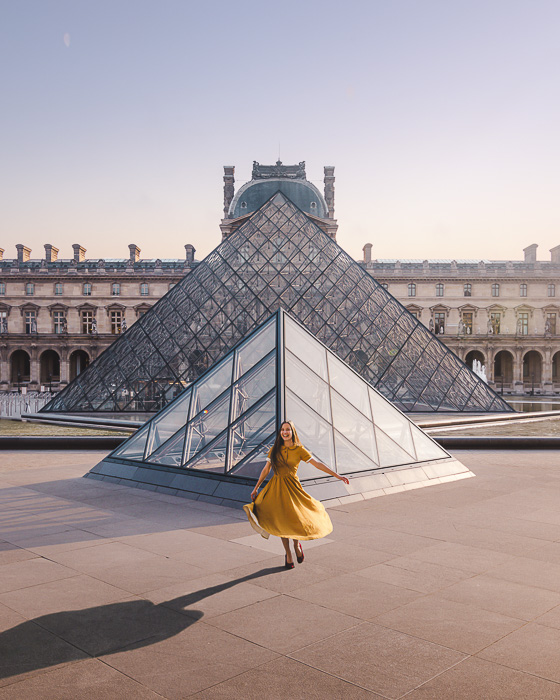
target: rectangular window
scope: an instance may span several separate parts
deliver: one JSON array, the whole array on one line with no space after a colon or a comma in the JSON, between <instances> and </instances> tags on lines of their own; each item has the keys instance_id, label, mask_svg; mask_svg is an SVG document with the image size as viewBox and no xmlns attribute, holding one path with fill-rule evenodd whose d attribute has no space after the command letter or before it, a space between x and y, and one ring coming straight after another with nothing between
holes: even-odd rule
<instances>
[{"instance_id":1,"label":"rectangular window","mask_svg":"<svg viewBox=\"0 0 560 700\"><path fill-rule=\"evenodd\" d=\"M61 283L56 283L54 287L54 294L57 296L62 296L63 294L63 284Z\"/></svg>"},{"instance_id":2,"label":"rectangular window","mask_svg":"<svg viewBox=\"0 0 560 700\"><path fill-rule=\"evenodd\" d=\"M445 312L434 312L434 332L436 335L445 333L445 320L446 316Z\"/></svg>"},{"instance_id":3,"label":"rectangular window","mask_svg":"<svg viewBox=\"0 0 560 700\"><path fill-rule=\"evenodd\" d=\"M557 320L557 314L554 312L547 313L545 328L545 333L552 335L556 335Z\"/></svg>"},{"instance_id":4,"label":"rectangular window","mask_svg":"<svg viewBox=\"0 0 560 700\"><path fill-rule=\"evenodd\" d=\"M548 297L555 297L555 285L554 283L550 283L549 285L548 283L547 291Z\"/></svg>"},{"instance_id":5,"label":"rectangular window","mask_svg":"<svg viewBox=\"0 0 560 700\"><path fill-rule=\"evenodd\" d=\"M91 334L93 329L93 317L94 319L93 311L89 310L81 311L81 332L84 334Z\"/></svg>"},{"instance_id":6,"label":"rectangular window","mask_svg":"<svg viewBox=\"0 0 560 700\"><path fill-rule=\"evenodd\" d=\"M122 330L122 310L113 310L110 312L111 334L120 334Z\"/></svg>"},{"instance_id":7,"label":"rectangular window","mask_svg":"<svg viewBox=\"0 0 560 700\"><path fill-rule=\"evenodd\" d=\"M464 296L468 296L468 297L472 296L472 286L470 283L466 283L465 285L464 283Z\"/></svg>"},{"instance_id":8,"label":"rectangular window","mask_svg":"<svg viewBox=\"0 0 560 700\"><path fill-rule=\"evenodd\" d=\"M34 294L34 284L32 283L27 283L25 286L25 292L27 296L33 296Z\"/></svg>"},{"instance_id":9,"label":"rectangular window","mask_svg":"<svg viewBox=\"0 0 560 700\"><path fill-rule=\"evenodd\" d=\"M65 312L63 311L54 311L53 314L54 334L60 334L64 332L66 327Z\"/></svg>"},{"instance_id":10,"label":"rectangular window","mask_svg":"<svg viewBox=\"0 0 560 700\"><path fill-rule=\"evenodd\" d=\"M497 335L500 334L500 328L501 314L498 312L491 312L490 322L493 334Z\"/></svg>"},{"instance_id":11,"label":"rectangular window","mask_svg":"<svg viewBox=\"0 0 560 700\"><path fill-rule=\"evenodd\" d=\"M5 296L6 292L6 285L4 282L0 282L0 296Z\"/></svg>"},{"instance_id":12,"label":"rectangular window","mask_svg":"<svg viewBox=\"0 0 560 700\"><path fill-rule=\"evenodd\" d=\"M528 335L529 317L529 312L521 312L518 314L517 329L517 335Z\"/></svg>"},{"instance_id":13,"label":"rectangular window","mask_svg":"<svg viewBox=\"0 0 560 700\"><path fill-rule=\"evenodd\" d=\"M438 283L437 285L436 283L436 296L439 297L443 297L444 295L444 286L442 283Z\"/></svg>"},{"instance_id":14,"label":"rectangular window","mask_svg":"<svg viewBox=\"0 0 560 700\"><path fill-rule=\"evenodd\" d=\"M37 333L36 312L34 311L25 311L25 334L33 334Z\"/></svg>"},{"instance_id":15,"label":"rectangular window","mask_svg":"<svg viewBox=\"0 0 560 700\"><path fill-rule=\"evenodd\" d=\"M520 297L527 297L527 285L526 283L522 283L521 285L520 283Z\"/></svg>"},{"instance_id":16,"label":"rectangular window","mask_svg":"<svg viewBox=\"0 0 560 700\"><path fill-rule=\"evenodd\" d=\"M149 294L149 285L146 283L142 283L140 286L140 295L143 296L148 296Z\"/></svg>"},{"instance_id":17,"label":"rectangular window","mask_svg":"<svg viewBox=\"0 0 560 700\"><path fill-rule=\"evenodd\" d=\"M6 333L8 332L8 328L7 311L0 311L0 333Z\"/></svg>"},{"instance_id":18,"label":"rectangular window","mask_svg":"<svg viewBox=\"0 0 560 700\"><path fill-rule=\"evenodd\" d=\"M119 283L113 283L112 285L111 292L112 296L120 296L121 291L121 287Z\"/></svg>"},{"instance_id":19,"label":"rectangular window","mask_svg":"<svg viewBox=\"0 0 560 700\"><path fill-rule=\"evenodd\" d=\"M492 297L499 297L500 295L500 285L496 283L494 283L493 285L492 283L491 291Z\"/></svg>"},{"instance_id":20,"label":"rectangular window","mask_svg":"<svg viewBox=\"0 0 560 700\"><path fill-rule=\"evenodd\" d=\"M462 320L464 325L465 333L468 334L472 334L473 330L473 312L462 312Z\"/></svg>"},{"instance_id":21,"label":"rectangular window","mask_svg":"<svg viewBox=\"0 0 560 700\"><path fill-rule=\"evenodd\" d=\"M84 283L83 286L83 295L86 296L91 296L92 292L92 284L90 283Z\"/></svg>"}]
</instances>

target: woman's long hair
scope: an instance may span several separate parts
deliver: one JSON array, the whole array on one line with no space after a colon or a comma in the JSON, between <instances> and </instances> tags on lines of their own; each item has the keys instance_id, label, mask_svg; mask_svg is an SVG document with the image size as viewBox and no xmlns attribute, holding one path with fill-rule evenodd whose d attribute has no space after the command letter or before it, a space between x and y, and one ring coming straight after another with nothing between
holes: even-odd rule
<instances>
[{"instance_id":1,"label":"woman's long hair","mask_svg":"<svg viewBox=\"0 0 560 700\"><path fill-rule=\"evenodd\" d=\"M281 434L282 427L286 424L291 425L293 445L298 446L302 444L298 436L294 423L290 420L286 420L281 423L270 455L270 459L272 467L275 472L279 466L287 464L286 463L281 451L281 447L285 444Z\"/></svg>"}]
</instances>

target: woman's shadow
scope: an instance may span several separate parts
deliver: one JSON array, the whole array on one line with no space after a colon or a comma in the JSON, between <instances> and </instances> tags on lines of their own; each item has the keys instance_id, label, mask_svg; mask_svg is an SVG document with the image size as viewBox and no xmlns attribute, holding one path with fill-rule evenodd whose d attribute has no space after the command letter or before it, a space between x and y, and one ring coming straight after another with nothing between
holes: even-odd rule
<instances>
[{"instance_id":1,"label":"woman's shadow","mask_svg":"<svg viewBox=\"0 0 560 700\"><path fill-rule=\"evenodd\" d=\"M282 571L283 567L271 567L234 580L175 598L156 605L146 600L140 599L79 610L71 610L45 615L22 623L0 634L0 679L72 661L141 648L177 635L203 617L204 613L190 607L207 598L242 583Z\"/></svg>"}]
</instances>

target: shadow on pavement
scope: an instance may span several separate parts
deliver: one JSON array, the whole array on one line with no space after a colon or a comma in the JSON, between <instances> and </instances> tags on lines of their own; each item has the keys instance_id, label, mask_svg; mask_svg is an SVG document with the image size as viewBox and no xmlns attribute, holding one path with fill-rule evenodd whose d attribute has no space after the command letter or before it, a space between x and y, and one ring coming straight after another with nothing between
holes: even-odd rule
<instances>
[{"instance_id":1,"label":"shadow on pavement","mask_svg":"<svg viewBox=\"0 0 560 700\"><path fill-rule=\"evenodd\" d=\"M46 615L24 622L0 634L0 678L5 678L73 661L145 647L175 636L202 618L204 613L190 607L207 598L242 583L283 571L283 567L271 567L225 583L190 593L156 605L144 599L139 599L78 610L65 611Z\"/></svg>"}]
</instances>

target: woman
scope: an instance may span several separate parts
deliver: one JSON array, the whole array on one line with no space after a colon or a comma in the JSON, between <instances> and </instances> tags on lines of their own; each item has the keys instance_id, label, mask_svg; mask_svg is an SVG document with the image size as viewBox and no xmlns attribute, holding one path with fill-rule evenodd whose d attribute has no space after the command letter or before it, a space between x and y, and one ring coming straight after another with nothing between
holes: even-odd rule
<instances>
[{"instance_id":1,"label":"woman","mask_svg":"<svg viewBox=\"0 0 560 700\"><path fill-rule=\"evenodd\" d=\"M297 562L302 564L304 556L300 540L311 540L323 537L330 533L333 529L331 521L322 504L304 491L296 474L298 466L302 460L313 465L318 469L348 484L348 479L335 473L323 463L313 458L311 453L300 443L294 424L290 421L284 421L281 426L256 485L251 495L253 503L245 505L244 509L253 528L267 539L270 534L280 537L286 553L285 568L293 570L294 564L290 548L290 537L293 541ZM272 469L274 473L272 478L259 495L258 490Z\"/></svg>"}]
</instances>

